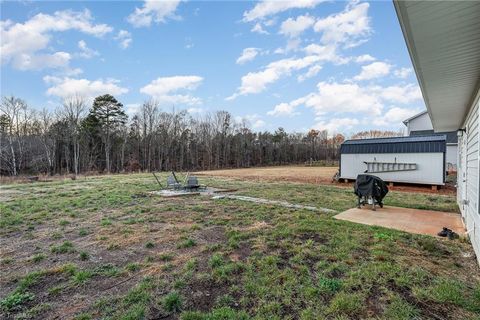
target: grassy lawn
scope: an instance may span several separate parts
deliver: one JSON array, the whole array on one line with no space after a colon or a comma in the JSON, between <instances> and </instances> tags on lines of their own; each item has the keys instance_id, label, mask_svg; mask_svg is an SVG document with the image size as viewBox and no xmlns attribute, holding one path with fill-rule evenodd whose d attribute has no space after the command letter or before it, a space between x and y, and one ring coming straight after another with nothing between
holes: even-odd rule
<instances>
[{"instance_id":1,"label":"grassy lawn","mask_svg":"<svg viewBox=\"0 0 480 320\"><path fill-rule=\"evenodd\" d=\"M0 318L41 319L60 317L64 319L287 319L478 319L480 315L480 271L469 243L464 240L451 241L335 220L328 214L229 200L212 200L208 197L163 198L146 194L159 188L151 174L137 174L87 178L76 180L0 186ZM237 187L239 194L287 201L342 211L356 204L351 190L337 187L267 182L245 182L216 178L201 178L202 183L217 187ZM386 200L387 205L448 211L457 211L454 197L431 194L390 192Z\"/></svg>"}]
</instances>

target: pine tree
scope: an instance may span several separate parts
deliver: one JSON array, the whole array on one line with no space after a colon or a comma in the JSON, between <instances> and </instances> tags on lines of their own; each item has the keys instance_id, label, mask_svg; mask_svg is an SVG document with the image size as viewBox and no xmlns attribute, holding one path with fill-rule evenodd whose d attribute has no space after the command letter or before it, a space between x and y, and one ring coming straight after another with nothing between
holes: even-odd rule
<instances>
[{"instance_id":1,"label":"pine tree","mask_svg":"<svg viewBox=\"0 0 480 320\"><path fill-rule=\"evenodd\" d=\"M128 118L123 109L123 104L116 100L112 95L106 94L95 98L92 109L90 113L99 123L101 127L102 137L105 147L105 156L107 173L111 173L111 168L110 156L111 148L111 133L117 129L121 125L125 124Z\"/></svg>"}]
</instances>

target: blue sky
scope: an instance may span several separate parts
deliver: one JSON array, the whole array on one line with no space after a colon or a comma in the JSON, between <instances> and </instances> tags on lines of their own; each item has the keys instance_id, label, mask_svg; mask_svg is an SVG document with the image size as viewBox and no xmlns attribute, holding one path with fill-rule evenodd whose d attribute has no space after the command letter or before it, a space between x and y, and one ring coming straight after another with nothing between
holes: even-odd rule
<instances>
[{"instance_id":1,"label":"blue sky","mask_svg":"<svg viewBox=\"0 0 480 320\"><path fill-rule=\"evenodd\" d=\"M22 97L34 108L54 110L69 95L78 94L90 99L104 93L111 93L125 105L129 114L133 114L142 102L149 99L158 100L163 110L188 109L193 116L203 116L215 110L228 110L239 120L244 118L254 130L274 130L279 127L292 131L304 131L313 128L348 134L367 129L396 130L402 127L401 120L423 110L424 106L392 2L343 2L303 0L299 1L250 2L244 1L109 1L41 1L1 1L1 94Z\"/></svg>"}]
</instances>

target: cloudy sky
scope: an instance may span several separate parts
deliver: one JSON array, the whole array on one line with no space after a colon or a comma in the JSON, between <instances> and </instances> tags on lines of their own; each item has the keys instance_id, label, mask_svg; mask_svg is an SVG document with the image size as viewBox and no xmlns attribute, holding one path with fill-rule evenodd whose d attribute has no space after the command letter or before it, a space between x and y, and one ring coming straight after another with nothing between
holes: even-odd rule
<instances>
[{"instance_id":1,"label":"cloudy sky","mask_svg":"<svg viewBox=\"0 0 480 320\"><path fill-rule=\"evenodd\" d=\"M247 119L255 130L274 130L280 126L288 130L303 131L313 128L349 134L358 131L372 128L395 130L401 128L403 119L425 109L395 12L391 1L357 2L340 2L313 0L253 2L208 1L101 1L49 2L39 1L1 1L1 94L23 97L32 107L54 109L64 97L77 94L90 98L106 93L112 94L125 105L131 115L145 99L157 99L164 110L187 109L193 114L200 115L210 111L227 110L236 117Z\"/></svg>"}]
</instances>

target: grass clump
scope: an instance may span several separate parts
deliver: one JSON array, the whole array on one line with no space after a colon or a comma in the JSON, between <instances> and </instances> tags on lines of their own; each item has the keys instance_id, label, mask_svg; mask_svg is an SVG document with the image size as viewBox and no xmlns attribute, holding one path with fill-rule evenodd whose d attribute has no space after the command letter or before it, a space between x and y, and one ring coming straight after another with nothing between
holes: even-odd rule
<instances>
[{"instance_id":1,"label":"grass clump","mask_svg":"<svg viewBox=\"0 0 480 320\"><path fill-rule=\"evenodd\" d=\"M145 244L145 248L150 249L155 247L155 244L152 242L150 241Z\"/></svg>"},{"instance_id":2,"label":"grass clump","mask_svg":"<svg viewBox=\"0 0 480 320\"><path fill-rule=\"evenodd\" d=\"M196 311L187 311L182 313L180 317L181 320L246 320L250 319L247 313L243 311L237 311L229 307L220 307L222 308L217 308L208 313L204 313Z\"/></svg>"},{"instance_id":3,"label":"grass clump","mask_svg":"<svg viewBox=\"0 0 480 320\"><path fill-rule=\"evenodd\" d=\"M417 309L398 296L395 295L391 300L390 304L386 308L384 312L384 316L386 319L399 320L404 320L415 319L420 315Z\"/></svg>"},{"instance_id":4,"label":"grass clump","mask_svg":"<svg viewBox=\"0 0 480 320\"><path fill-rule=\"evenodd\" d=\"M31 260L35 263L38 263L42 261L46 258L46 255L42 253L38 253L33 256Z\"/></svg>"},{"instance_id":5,"label":"grass clump","mask_svg":"<svg viewBox=\"0 0 480 320\"><path fill-rule=\"evenodd\" d=\"M328 309L329 313L342 315L351 315L355 313L360 313L363 309L363 298L360 294L348 293L343 291L336 294L330 302Z\"/></svg>"},{"instance_id":6,"label":"grass clump","mask_svg":"<svg viewBox=\"0 0 480 320\"><path fill-rule=\"evenodd\" d=\"M74 247L72 242L68 241L64 241L61 245L53 246L51 248L51 252L56 254L60 254L71 253L75 251Z\"/></svg>"},{"instance_id":7,"label":"grass clump","mask_svg":"<svg viewBox=\"0 0 480 320\"><path fill-rule=\"evenodd\" d=\"M182 308L182 303L183 305L182 299L179 293L175 291L174 291L172 292L171 292L163 298L162 303L164 309L168 312L179 312Z\"/></svg>"},{"instance_id":8,"label":"grass clump","mask_svg":"<svg viewBox=\"0 0 480 320\"><path fill-rule=\"evenodd\" d=\"M72 280L74 284L79 285L83 284L87 282L92 278L94 274L92 271L86 270L81 270L83 271L78 271L72 276Z\"/></svg>"},{"instance_id":9,"label":"grass clump","mask_svg":"<svg viewBox=\"0 0 480 320\"><path fill-rule=\"evenodd\" d=\"M335 293L340 290L342 286L342 282L340 279L332 278L327 278L324 277L320 278L318 283L318 287L321 293L327 293L331 294Z\"/></svg>"},{"instance_id":10,"label":"grass clump","mask_svg":"<svg viewBox=\"0 0 480 320\"><path fill-rule=\"evenodd\" d=\"M171 253L162 253L159 257L161 261L168 262L173 260L174 255Z\"/></svg>"},{"instance_id":11,"label":"grass clump","mask_svg":"<svg viewBox=\"0 0 480 320\"><path fill-rule=\"evenodd\" d=\"M128 263L125 268L127 270L131 272L134 272L139 270L140 268L140 266L136 263Z\"/></svg>"},{"instance_id":12,"label":"grass clump","mask_svg":"<svg viewBox=\"0 0 480 320\"><path fill-rule=\"evenodd\" d=\"M83 251L81 251L79 256L80 258L80 260L84 261L89 260L89 256L90 257L88 253L89 252Z\"/></svg>"},{"instance_id":13,"label":"grass clump","mask_svg":"<svg viewBox=\"0 0 480 320\"><path fill-rule=\"evenodd\" d=\"M0 306L1 310L8 312L18 309L24 304L29 301L32 301L35 297L35 295L31 293L27 292L13 292L0 301Z\"/></svg>"},{"instance_id":14,"label":"grass clump","mask_svg":"<svg viewBox=\"0 0 480 320\"><path fill-rule=\"evenodd\" d=\"M177 248L181 249L184 248L189 248L195 246L196 246L196 241L194 239L188 238L180 242L177 246Z\"/></svg>"}]
</instances>

